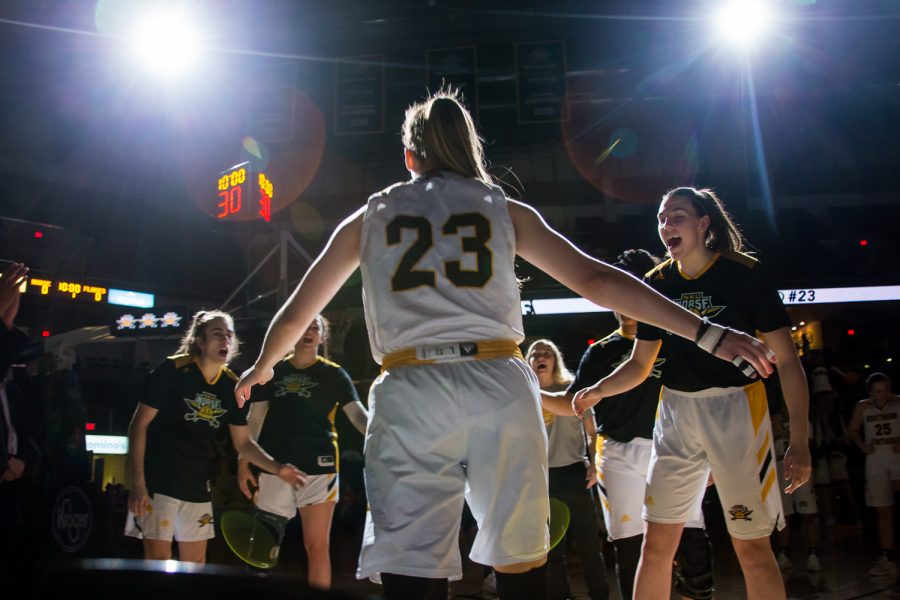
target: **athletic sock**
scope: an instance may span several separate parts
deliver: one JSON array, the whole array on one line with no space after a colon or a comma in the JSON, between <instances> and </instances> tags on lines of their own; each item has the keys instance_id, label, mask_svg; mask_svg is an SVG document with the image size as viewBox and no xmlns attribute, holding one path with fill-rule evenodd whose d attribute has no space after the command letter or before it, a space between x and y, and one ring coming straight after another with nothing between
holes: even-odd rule
<instances>
[{"instance_id":1,"label":"athletic sock","mask_svg":"<svg viewBox=\"0 0 900 600\"><path fill-rule=\"evenodd\" d=\"M384 591L385 600L446 600L448 596L448 579L434 579L386 573L381 573L381 577Z\"/></svg>"},{"instance_id":2,"label":"athletic sock","mask_svg":"<svg viewBox=\"0 0 900 600\"><path fill-rule=\"evenodd\" d=\"M547 568L546 564L523 573L511 574L496 572L497 589L500 600L546 600L549 596Z\"/></svg>"},{"instance_id":3,"label":"athletic sock","mask_svg":"<svg viewBox=\"0 0 900 600\"><path fill-rule=\"evenodd\" d=\"M615 550L616 562L616 571L620 595L625 600L631 600L632 596L635 576L638 563L640 559L643 535L638 535L627 538L615 540L613 544Z\"/></svg>"}]
</instances>

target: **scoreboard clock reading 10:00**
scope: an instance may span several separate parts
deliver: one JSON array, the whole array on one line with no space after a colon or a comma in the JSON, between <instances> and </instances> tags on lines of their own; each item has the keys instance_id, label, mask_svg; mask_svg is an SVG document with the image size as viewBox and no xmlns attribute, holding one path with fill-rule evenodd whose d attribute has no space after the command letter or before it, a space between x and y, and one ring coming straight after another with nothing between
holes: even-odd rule
<instances>
[{"instance_id":1,"label":"scoreboard clock reading 10:00","mask_svg":"<svg viewBox=\"0 0 900 600\"><path fill-rule=\"evenodd\" d=\"M238 220L243 221L261 218L267 222L271 220L271 208L274 195L274 186L263 171L254 175L251 169L249 161L235 165L220 173L217 179L218 200L214 214L216 218L224 220Z\"/></svg>"}]
</instances>

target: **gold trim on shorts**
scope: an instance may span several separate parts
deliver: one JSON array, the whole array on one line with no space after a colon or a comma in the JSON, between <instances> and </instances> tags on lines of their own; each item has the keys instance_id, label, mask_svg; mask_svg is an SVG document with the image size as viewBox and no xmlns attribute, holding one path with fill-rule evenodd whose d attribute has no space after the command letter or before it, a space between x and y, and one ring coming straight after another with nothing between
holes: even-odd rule
<instances>
[{"instance_id":1,"label":"gold trim on shorts","mask_svg":"<svg viewBox=\"0 0 900 600\"><path fill-rule=\"evenodd\" d=\"M470 342L458 342L441 344L425 345L402 349L388 354L383 358L381 371L412 365L430 365L443 363L513 357L525 360L516 341L506 339L497 340L481 340Z\"/></svg>"}]
</instances>

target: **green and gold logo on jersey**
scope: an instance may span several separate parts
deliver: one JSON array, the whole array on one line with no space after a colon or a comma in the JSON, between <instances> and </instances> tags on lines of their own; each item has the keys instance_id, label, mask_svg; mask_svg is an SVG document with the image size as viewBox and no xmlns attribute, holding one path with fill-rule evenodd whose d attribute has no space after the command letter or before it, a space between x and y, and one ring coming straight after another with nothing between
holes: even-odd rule
<instances>
[{"instance_id":1,"label":"green and gold logo on jersey","mask_svg":"<svg viewBox=\"0 0 900 600\"><path fill-rule=\"evenodd\" d=\"M717 306L713 304L711 296L707 296L700 292L693 292L691 293L683 293L681 297L675 300L676 303L691 311L700 317L714 317L727 307L723 306Z\"/></svg>"},{"instance_id":2,"label":"green and gold logo on jersey","mask_svg":"<svg viewBox=\"0 0 900 600\"><path fill-rule=\"evenodd\" d=\"M183 398L190 409L190 412L186 413L184 419L192 422L205 421L213 428L219 428L220 424L219 417L228 411L221 407L221 403L215 394L207 392L199 392L193 399Z\"/></svg>"},{"instance_id":3,"label":"green and gold logo on jersey","mask_svg":"<svg viewBox=\"0 0 900 600\"><path fill-rule=\"evenodd\" d=\"M320 384L306 375L296 374L292 374L284 377L275 383L277 390L274 396L281 397L290 394L295 394L301 398L311 398L311 390Z\"/></svg>"}]
</instances>

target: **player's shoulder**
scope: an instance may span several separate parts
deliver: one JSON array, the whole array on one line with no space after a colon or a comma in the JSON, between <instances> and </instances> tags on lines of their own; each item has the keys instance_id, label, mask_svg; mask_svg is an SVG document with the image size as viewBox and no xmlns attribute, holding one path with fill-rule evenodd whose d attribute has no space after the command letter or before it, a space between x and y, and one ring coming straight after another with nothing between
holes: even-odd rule
<instances>
[{"instance_id":1,"label":"player's shoulder","mask_svg":"<svg viewBox=\"0 0 900 600\"><path fill-rule=\"evenodd\" d=\"M235 382L239 381L239 377L229 366L225 366L222 371L225 376L229 379Z\"/></svg>"},{"instance_id":2,"label":"player's shoulder","mask_svg":"<svg viewBox=\"0 0 900 600\"><path fill-rule=\"evenodd\" d=\"M858 401L855 407L860 410L864 410L874 405L874 401L870 398L865 398Z\"/></svg>"},{"instance_id":3,"label":"player's shoulder","mask_svg":"<svg viewBox=\"0 0 900 600\"><path fill-rule=\"evenodd\" d=\"M331 370L343 370L341 365L321 355L317 355L317 364L324 368Z\"/></svg>"},{"instance_id":4,"label":"player's shoulder","mask_svg":"<svg viewBox=\"0 0 900 600\"><path fill-rule=\"evenodd\" d=\"M397 182L385 188L378 192L374 193L369 197L369 201L380 199L385 199L398 192L407 189L414 184L414 180L412 181L403 181Z\"/></svg>"},{"instance_id":5,"label":"player's shoulder","mask_svg":"<svg viewBox=\"0 0 900 600\"><path fill-rule=\"evenodd\" d=\"M617 343L627 339L623 336L619 330L617 330L612 332L603 338L591 344L591 348L596 348L600 349L604 348L609 345Z\"/></svg>"},{"instance_id":6,"label":"player's shoulder","mask_svg":"<svg viewBox=\"0 0 900 600\"><path fill-rule=\"evenodd\" d=\"M195 362L195 357L187 353L182 354L177 354L166 357L166 360L162 363L161 367L167 367L176 369L180 369Z\"/></svg>"},{"instance_id":7,"label":"player's shoulder","mask_svg":"<svg viewBox=\"0 0 900 600\"><path fill-rule=\"evenodd\" d=\"M733 263L739 265L744 268L752 270L758 267L759 263L758 259L743 252L723 251L721 257L725 263Z\"/></svg>"},{"instance_id":8,"label":"player's shoulder","mask_svg":"<svg viewBox=\"0 0 900 600\"><path fill-rule=\"evenodd\" d=\"M649 281L655 281L664 280L668 271L673 267L673 259L670 257L661 262L645 274L644 278Z\"/></svg>"}]
</instances>

